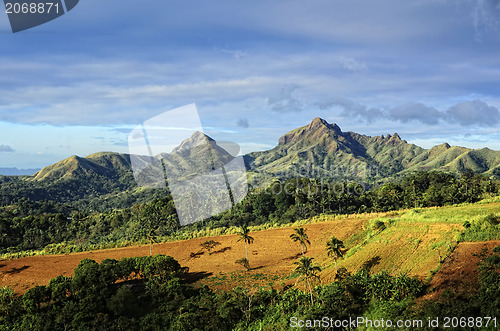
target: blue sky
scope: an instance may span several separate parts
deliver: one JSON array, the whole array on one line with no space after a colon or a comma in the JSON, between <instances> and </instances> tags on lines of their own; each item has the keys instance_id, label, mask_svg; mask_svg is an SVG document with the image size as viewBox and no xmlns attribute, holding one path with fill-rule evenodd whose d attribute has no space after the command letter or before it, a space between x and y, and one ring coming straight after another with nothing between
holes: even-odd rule
<instances>
[{"instance_id":1,"label":"blue sky","mask_svg":"<svg viewBox=\"0 0 500 331\"><path fill-rule=\"evenodd\" d=\"M145 1L117 0L82 0L72 11L53 21L32 29L12 34L5 13L0 15L0 167L42 167L74 154L83 156L100 151L128 152L127 135L138 124L165 111L196 102L205 132L217 139L238 142L244 152L271 148L277 144L279 136L294 128L305 125L317 116L338 124L343 130L375 135L398 132L402 138L426 148L444 142L474 148L488 147L500 151L500 2L484 0L410 0L406 1L262 0L243 1L225 0L153 0Z\"/></svg>"}]
</instances>

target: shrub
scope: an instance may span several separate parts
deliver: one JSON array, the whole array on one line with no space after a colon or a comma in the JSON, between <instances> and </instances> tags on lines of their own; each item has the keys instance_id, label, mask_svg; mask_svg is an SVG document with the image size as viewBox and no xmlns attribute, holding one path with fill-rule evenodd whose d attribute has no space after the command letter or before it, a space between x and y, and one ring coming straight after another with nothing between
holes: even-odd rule
<instances>
[{"instance_id":1,"label":"shrub","mask_svg":"<svg viewBox=\"0 0 500 331\"><path fill-rule=\"evenodd\" d=\"M383 231L386 227L385 223L384 222L380 220L376 220L373 225L373 229L376 230L378 230Z\"/></svg>"},{"instance_id":2,"label":"shrub","mask_svg":"<svg viewBox=\"0 0 500 331\"><path fill-rule=\"evenodd\" d=\"M499 217L494 214L490 214L483 219L484 222L488 222L490 225L495 226L499 224Z\"/></svg>"}]
</instances>

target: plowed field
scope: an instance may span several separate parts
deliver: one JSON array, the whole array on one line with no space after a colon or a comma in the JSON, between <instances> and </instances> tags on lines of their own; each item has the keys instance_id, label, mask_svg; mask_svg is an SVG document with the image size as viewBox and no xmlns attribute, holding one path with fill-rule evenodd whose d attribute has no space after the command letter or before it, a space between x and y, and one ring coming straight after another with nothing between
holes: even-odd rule
<instances>
[{"instance_id":1,"label":"plowed field","mask_svg":"<svg viewBox=\"0 0 500 331\"><path fill-rule=\"evenodd\" d=\"M72 276L74 270L82 259L89 258L98 262L107 258L119 259L125 257L144 256L149 254L149 245L77 253L61 255L43 255L0 261L0 286L10 286L19 294L23 293L28 289L37 285L48 285L50 279L59 275ZM241 266L235 264L235 260L245 257L245 246L243 242L237 242L238 235L223 235L208 238L222 243L210 255L205 251L201 252L200 244L209 239L203 238L157 244L153 245L153 254L163 254L172 256L183 266L189 267L191 273L201 276L208 276L242 270ZM250 263L255 272L280 275L291 272L293 265L301 251L297 243L290 240L289 236L293 232L293 228L281 228L254 232L250 234L254 239L254 243L248 246ZM311 242L308 256L326 256L325 243L331 235L343 240L357 232L361 231L367 219L349 219L312 224L304 226ZM200 253L195 257L191 257L191 253Z\"/></svg>"}]
</instances>

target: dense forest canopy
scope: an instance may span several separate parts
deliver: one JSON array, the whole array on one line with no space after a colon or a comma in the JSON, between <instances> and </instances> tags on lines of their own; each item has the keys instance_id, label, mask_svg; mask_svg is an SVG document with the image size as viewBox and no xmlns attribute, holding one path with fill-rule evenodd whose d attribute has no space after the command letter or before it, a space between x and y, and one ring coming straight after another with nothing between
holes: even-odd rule
<instances>
[{"instance_id":1,"label":"dense forest canopy","mask_svg":"<svg viewBox=\"0 0 500 331\"><path fill-rule=\"evenodd\" d=\"M408 208L439 206L468 202L475 202L487 196L497 194L499 187L498 183L486 177L468 172L459 176L445 172L433 171L415 173L398 181L390 182L371 190L366 190L362 183L325 181L305 178L298 178L281 181L276 180L268 188L252 190L243 201L230 210L204 221L181 228L177 216L174 203L168 192L159 190L144 191L144 197L155 196L152 200L126 208L120 208L120 204L110 211L100 212L78 208L71 203L42 200L34 201L24 198L11 205L2 207L0 211L0 253L15 252L26 250L39 250L49 245L64 243L73 245L75 250L83 250L100 244L124 242L136 242L145 238L147 233L152 233L156 236L165 237L179 231L190 231L207 226L213 228L246 225L256 225L271 222L277 224L287 223L321 214L343 214L386 211Z\"/></svg>"},{"instance_id":2,"label":"dense forest canopy","mask_svg":"<svg viewBox=\"0 0 500 331\"><path fill-rule=\"evenodd\" d=\"M486 329L496 329L500 322L496 316L500 302L500 274L494 270L500 268L500 246L485 255L482 264L478 292L465 297L447 293L437 299L424 301L417 305L415 299L421 297L426 289L423 281L404 275L392 276L385 272L371 274L369 267L351 274L344 269L338 271L335 283L314 286L310 294L297 288L286 287L282 289L266 288L252 291L239 287L229 291L214 291L207 287L195 287L186 280L187 270L171 257L162 255L121 259L117 260L107 259L99 263L89 259L82 260L71 277L60 276L51 280L49 286L38 286L29 290L22 296L16 296L7 288L0 288L0 330L61 330L76 329L128 330L260 330L264 327L270 327L274 330L284 330L306 324L316 330L364 327L382 319L395 323L420 323L411 325L416 328L432 329L427 323L430 318L448 316L468 316L456 321L457 326L481 326ZM355 325L336 325L349 320L358 320Z\"/></svg>"}]
</instances>

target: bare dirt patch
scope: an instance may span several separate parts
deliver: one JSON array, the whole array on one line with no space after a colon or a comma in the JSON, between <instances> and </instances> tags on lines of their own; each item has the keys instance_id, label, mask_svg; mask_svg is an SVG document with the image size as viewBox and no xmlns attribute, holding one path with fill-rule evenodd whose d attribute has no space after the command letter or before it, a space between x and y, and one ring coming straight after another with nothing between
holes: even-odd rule
<instances>
[{"instance_id":1,"label":"bare dirt patch","mask_svg":"<svg viewBox=\"0 0 500 331\"><path fill-rule=\"evenodd\" d=\"M463 242L458 244L454 251L444 262L439 271L435 274L430 283L430 288L434 290L422 299L432 299L438 297L445 289L449 289L455 292L466 295L475 293L478 289L477 285L479 272L478 268L478 264L484 256L486 250L489 254L493 248L500 245L500 241L496 241L478 242Z\"/></svg>"},{"instance_id":2,"label":"bare dirt patch","mask_svg":"<svg viewBox=\"0 0 500 331\"><path fill-rule=\"evenodd\" d=\"M119 259L126 257L142 256L149 255L149 245L59 255L49 255L26 257L17 259L0 261L0 286L11 286L18 295L37 285L48 285L50 279L60 275L73 276L73 271L82 259L89 258L99 262L106 258ZM235 260L245 257L245 246L243 242L237 242L238 235L211 236L210 239L221 243L211 255L201 249L200 244L206 241L207 237L181 241L157 244L153 245L153 254L162 254L169 255L178 260L181 265L189 267L194 282L213 275L229 273L242 270L241 266L235 264ZM254 232L250 234L255 240L253 244L249 245L249 258L252 269L249 274L263 273L282 276L291 273L294 268L293 263L301 256L298 244L290 240L289 236L294 231L291 227ZM311 244L307 256L324 258L326 256L325 243L331 235L343 240L362 229L366 219L346 219L305 225Z\"/></svg>"}]
</instances>

